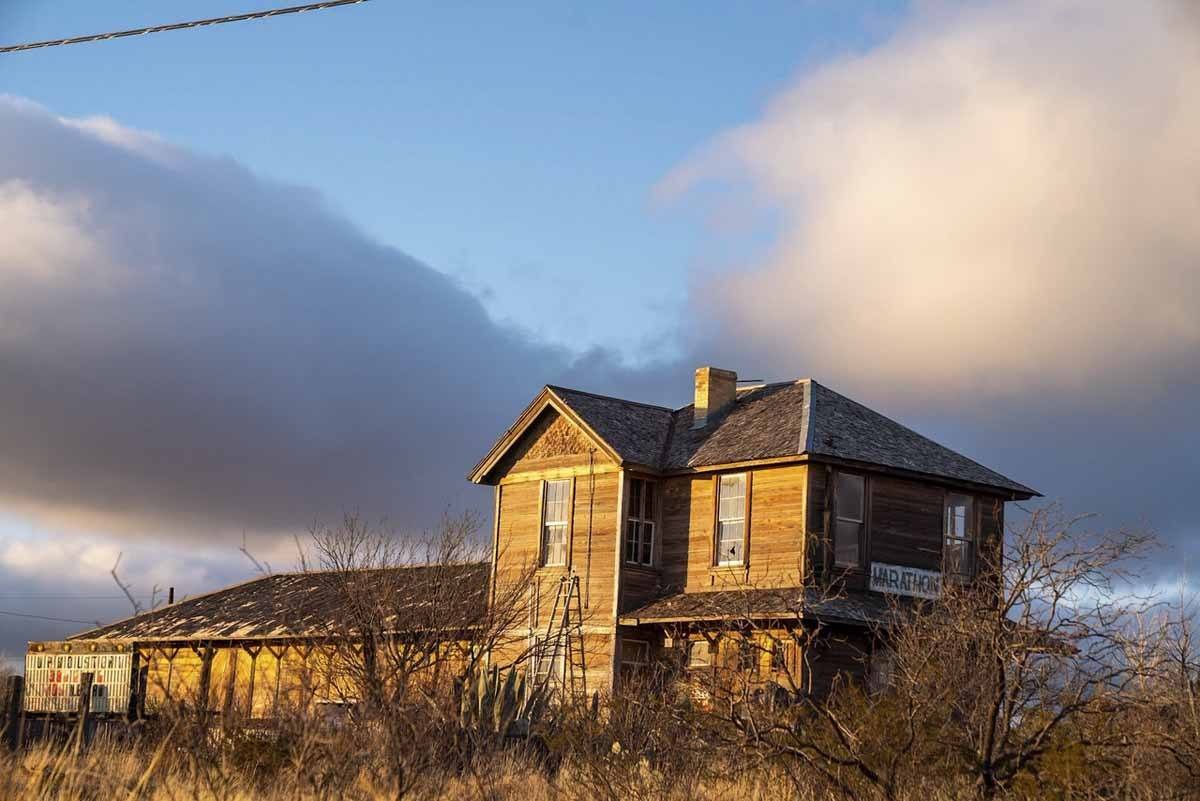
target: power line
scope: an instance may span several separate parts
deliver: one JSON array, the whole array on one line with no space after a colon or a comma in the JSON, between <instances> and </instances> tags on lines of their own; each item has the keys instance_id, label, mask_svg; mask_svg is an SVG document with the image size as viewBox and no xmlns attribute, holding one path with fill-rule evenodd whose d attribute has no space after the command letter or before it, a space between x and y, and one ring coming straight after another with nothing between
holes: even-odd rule
<instances>
[{"instance_id":1,"label":"power line","mask_svg":"<svg viewBox=\"0 0 1200 801\"><path fill-rule=\"evenodd\" d=\"M16 612L0 610L0 615L48 621L92 625L100 625L99 621L93 621L61 618Z\"/></svg>"},{"instance_id":2,"label":"power line","mask_svg":"<svg viewBox=\"0 0 1200 801\"><path fill-rule=\"evenodd\" d=\"M125 595L100 595L78 594L14 594L0 593L0 600L125 600Z\"/></svg>"},{"instance_id":3,"label":"power line","mask_svg":"<svg viewBox=\"0 0 1200 801\"><path fill-rule=\"evenodd\" d=\"M0 47L0 54L44 48L93 42L163 32L210 26L220 24L261 19L291 14L322 10L368 2L370 0L326 0L328 1L241 14L147 27L99 34L43 41Z\"/></svg>"}]
</instances>

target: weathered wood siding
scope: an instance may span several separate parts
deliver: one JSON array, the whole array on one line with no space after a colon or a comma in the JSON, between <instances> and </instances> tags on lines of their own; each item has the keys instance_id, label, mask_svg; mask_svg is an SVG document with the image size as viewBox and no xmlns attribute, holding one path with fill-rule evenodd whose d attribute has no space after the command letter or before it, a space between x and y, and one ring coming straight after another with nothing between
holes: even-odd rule
<instances>
[{"instance_id":1,"label":"weathered wood siding","mask_svg":"<svg viewBox=\"0 0 1200 801\"><path fill-rule=\"evenodd\" d=\"M761 587L794 586L799 583L804 563L805 498L807 468L804 464L750 469L747 510L749 546L746 565L740 568L716 567L714 557L716 486L714 473L670 478L661 482L662 530L662 581L665 586L691 591L749 586Z\"/></svg>"},{"instance_id":2,"label":"weathered wood siding","mask_svg":"<svg viewBox=\"0 0 1200 801\"><path fill-rule=\"evenodd\" d=\"M561 578L573 572L580 577L580 599L584 614L585 648L589 690L608 686L611 674L615 631L620 471L572 422L550 410L539 419L506 456L496 474L499 480L496 527L497 543L496 571L498 584L530 578L528 626L494 657L500 664L517 659L529 646L531 636L544 636ZM568 532L567 565L540 568L543 481L564 478L572 481L572 499Z\"/></svg>"},{"instance_id":3,"label":"weathered wood siding","mask_svg":"<svg viewBox=\"0 0 1200 801\"><path fill-rule=\"evenodd\" d=\"M1002 541L1004 499L997 496L945 487L941 485L856 470L852 472L867 475L866 532L863 568L859 570L837 570L837 578L846 590L866 590L869 583L868 569L872 561L938 571L942 570L945 493L949 491L972 495L976 504L980 555L997 553ZM834 501L831 490L834 473L822 465L812 465L809 472L808 491L807 532L811 543L809 558L814 574L833 576L832 547L829 537Z\"/></svg>"},{"instance_id":4,"label":"weathered wood siding","mask_svg":"<svg viewBox=\"0 0 1200 801\"><path fill-rule=\"evenodd\" d=\"M875 475L870 478L868 515L867 562L876 561L937 571L942 569L942 529L945 492L941 487L884 476Z\"/></svg>"}]
</instances>

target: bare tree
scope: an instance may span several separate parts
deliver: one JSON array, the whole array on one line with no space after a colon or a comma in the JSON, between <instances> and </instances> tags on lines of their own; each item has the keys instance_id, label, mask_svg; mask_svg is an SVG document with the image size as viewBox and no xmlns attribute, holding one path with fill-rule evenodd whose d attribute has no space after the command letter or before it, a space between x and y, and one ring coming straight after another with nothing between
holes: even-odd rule
<instances>
[{"instance_id":1,"label":"bare tree","mask_svg":"<svg viewBox=\"0 0 1200 801\"><path fill-rule=\"evenodd\" d=\"M879 795L892 800L934 779L968 781L984 798L996 795L1024 776L1035 777L1057 753L1085 748L1092 759L1110 759L1127 744L1126 732L1096 724L1113 719L1136 704L1135 688L1148 674L1154 649L1137 624L1154 605L1132 593L1133 569L1153 542L1140 532L1091 533L1082 529L1082 518L1068 518L1055 506L1032 512L1025 526L1010 533L1004 547L982 547L978 575L968 584L948 580L938 601L891 600L889 611L871 624L871 642L859 642L863 678L873 654L875 675L883 686L870 688L865 681L836 680L825 692L811 692L811 662L802 664L794 703L782 704L744 680L717 682L711 712L746 745L783 768L800 785L818 778L844 797ZM725 638L743 641L737 648L775 649L784 635L797 638L797 647L820 660L822 644L837 636L838 627L811 622L814 601L806 599L809 615L800 610L792 626L765 625L747 614ZM744 659L741 668L757 664Z\"/></svg>"},{"instance_id":2,"label":"bare tree","mask_svg":"<svg viewBox=\"0 0 1200 801\"><path fill-rule=\"evenodd\" d=\"M338 527L315 530L313 535L315 557L336 597L339 609L327 634L323 678L328 694L353 707L355 718L382 739L387 756L386 771L400 796L438 772L431 769L455 748L453 737L457 727L458 694L484 669L491 654L506 645L527 618L528 581L509 581L493 587L489 550L479 540L476 516L446 517L437 533L418 539L394 537L349 514Z\"/></svg>"}]
</instances>

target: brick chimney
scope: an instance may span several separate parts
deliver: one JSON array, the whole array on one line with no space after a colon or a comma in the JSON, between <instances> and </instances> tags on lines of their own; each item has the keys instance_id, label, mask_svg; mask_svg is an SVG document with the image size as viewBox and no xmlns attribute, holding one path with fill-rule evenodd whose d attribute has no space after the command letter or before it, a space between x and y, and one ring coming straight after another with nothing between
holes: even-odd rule
<instances>
[{"instance_id":1,"label":"brick chimney","mask_svg":"<svg viewBox=\"0 0 1200 801\"><path fill-rule=\"evenodd\" d=\"M706 426L710 418L714 418L733 404L736 398L737 372L706 366L697 369L695 373L695 408L692 429L699 429Z\"/></svg>"}]
</instances>

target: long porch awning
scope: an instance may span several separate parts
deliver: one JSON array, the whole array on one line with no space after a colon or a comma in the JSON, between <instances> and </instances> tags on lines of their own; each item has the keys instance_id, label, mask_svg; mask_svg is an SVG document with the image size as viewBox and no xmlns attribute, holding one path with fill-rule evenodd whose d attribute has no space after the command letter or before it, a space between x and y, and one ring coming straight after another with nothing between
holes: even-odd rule
<instances>
[{"instance_id":1,"label":"long porch awning","mask_svg":"<svg viewBox=\"0 0 1200 801\"><path fill-rule=\"evenodd\" d=\"M619 616L620 625L636 626L650 624L721 622L735 623L739 620L760 620L801 621L869 626L886 625L895 608L885 596L865 593L848 593L834 597L812 588L772 588L768 589L741 589L680 593L665 596Z\"/></svg>"}]
</instances>

